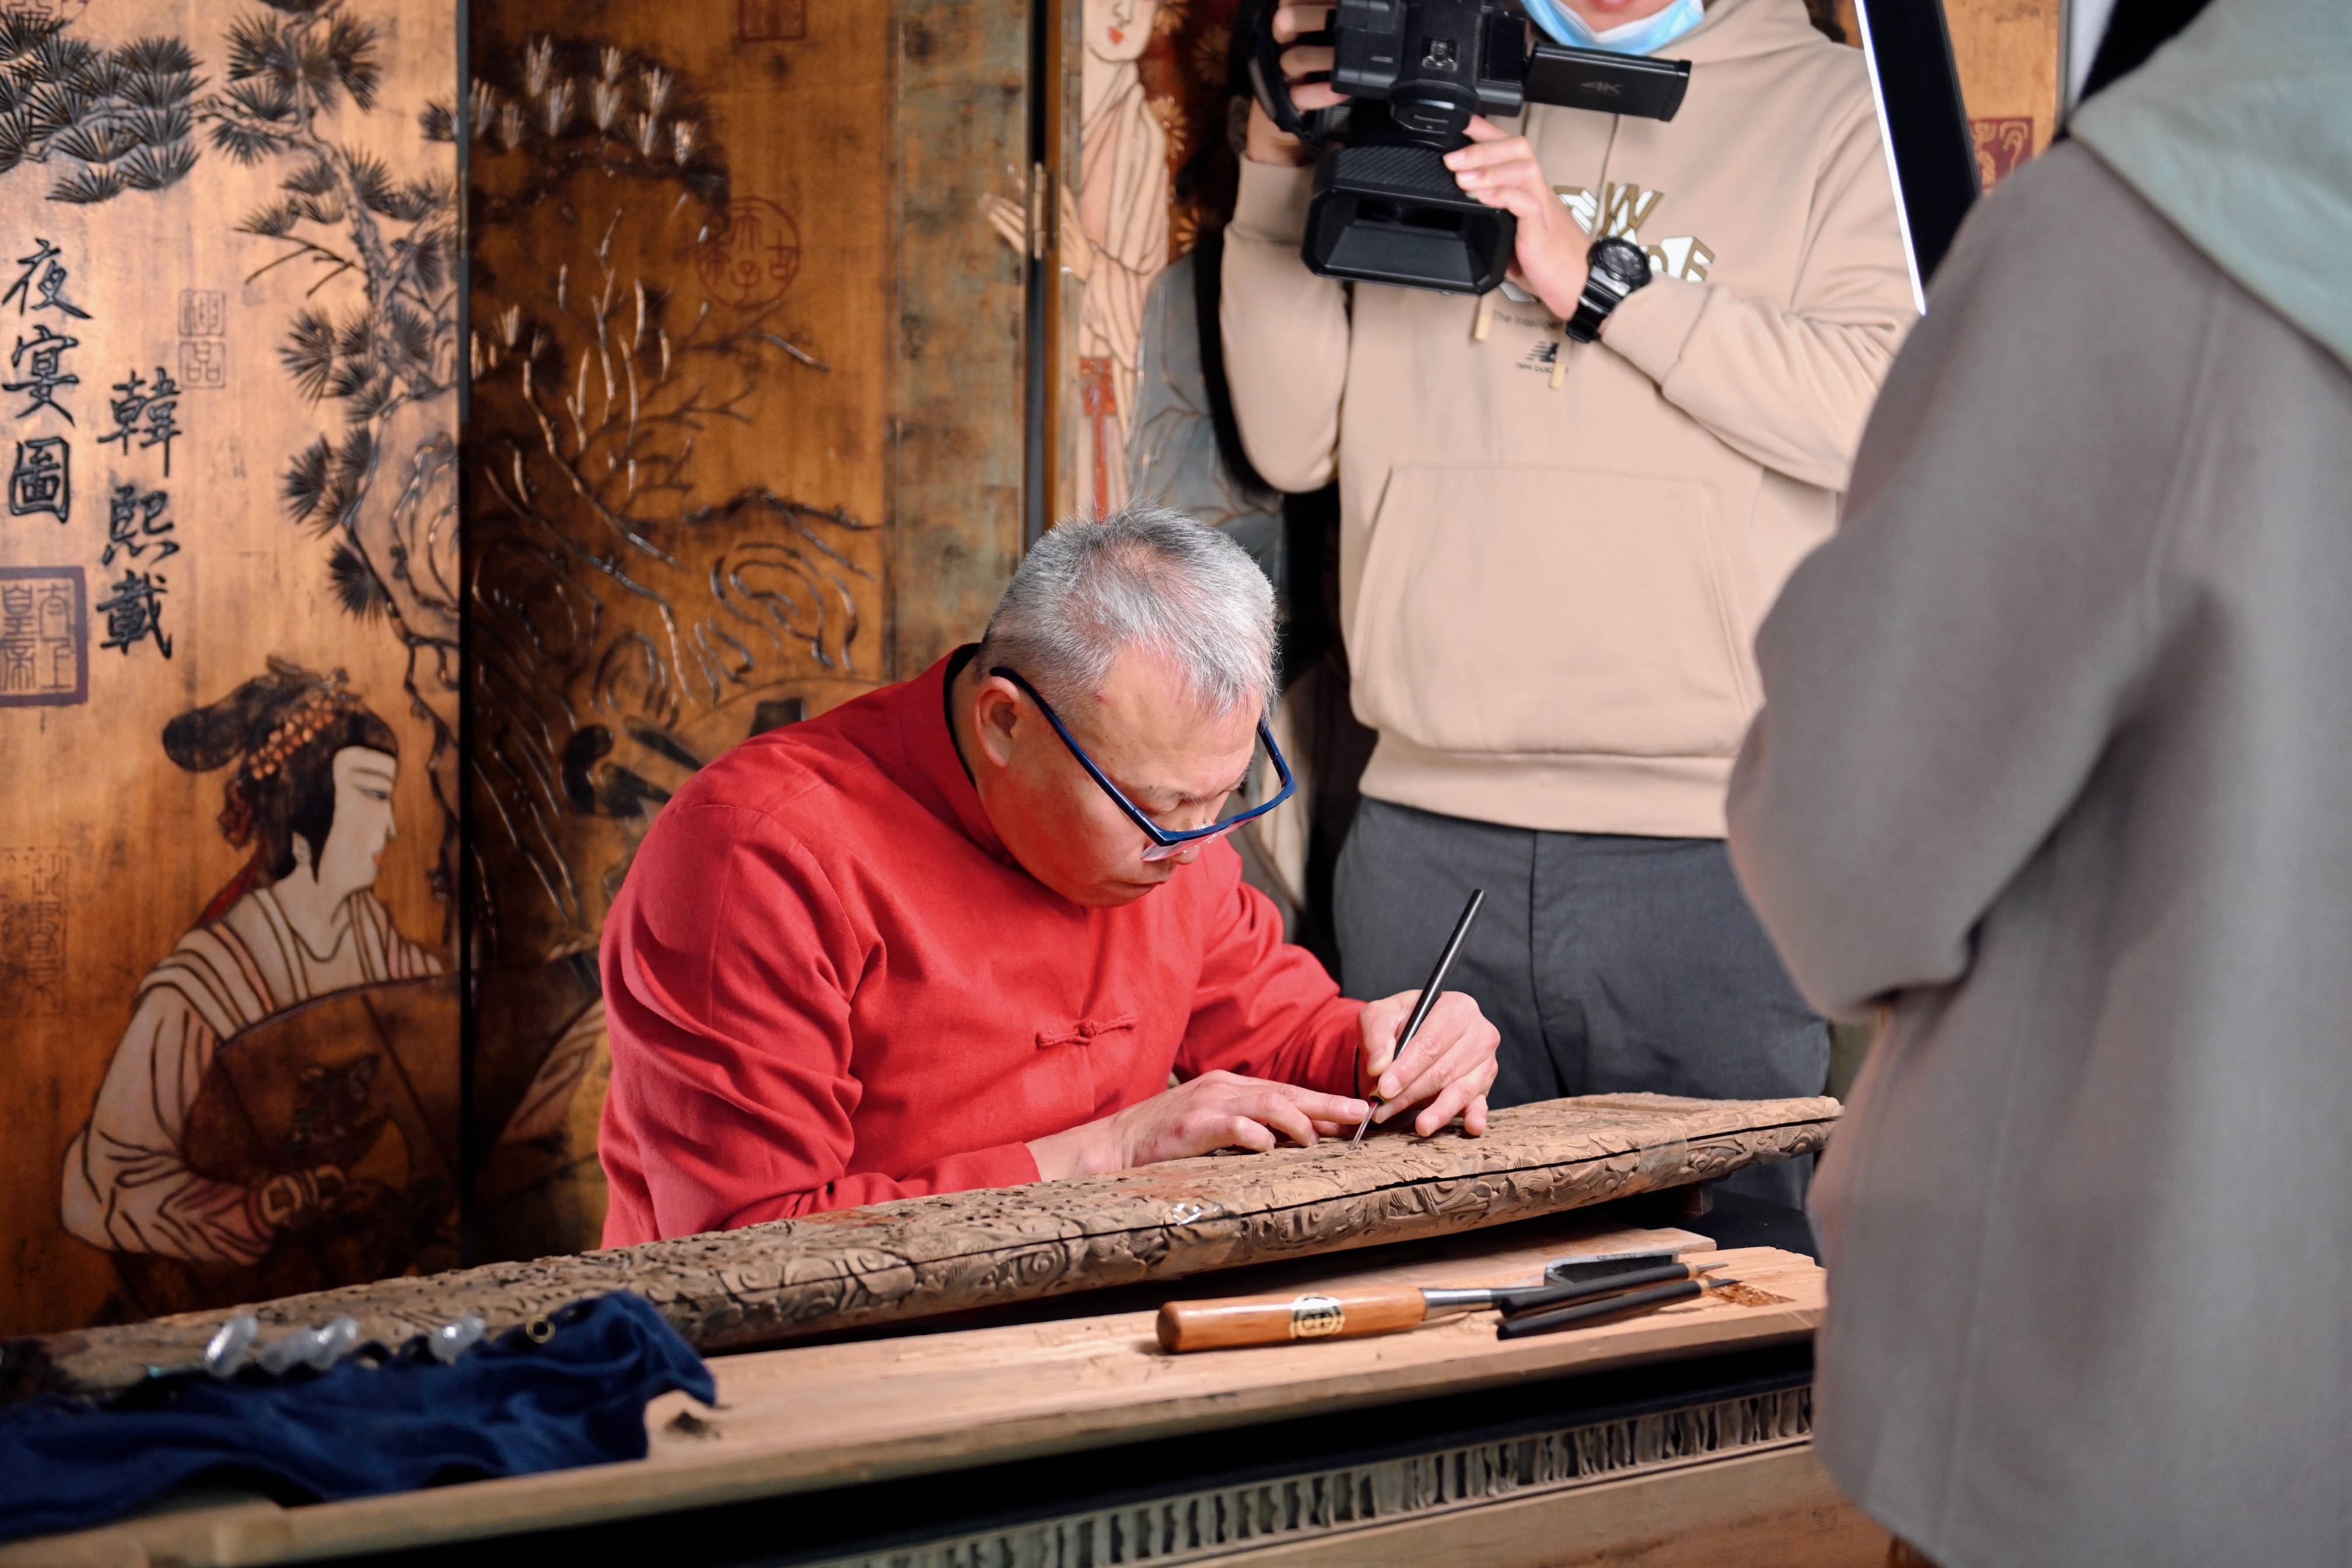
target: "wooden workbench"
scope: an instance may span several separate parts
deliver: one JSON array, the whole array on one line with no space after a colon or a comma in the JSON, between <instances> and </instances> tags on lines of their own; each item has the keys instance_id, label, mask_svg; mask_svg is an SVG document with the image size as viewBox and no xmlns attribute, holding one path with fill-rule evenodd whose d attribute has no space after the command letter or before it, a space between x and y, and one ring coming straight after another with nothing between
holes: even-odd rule
<instances>
[{"instance_id":1,"label":"wooden workbench","mask_svg":"<svg viewBox=\"0 0 2352 1568\"><path fill-rule=\"evenodd\" d=\"M1876 1566L1886 1538L1836 1496L1810 1455L1809 1338L1823 1307L1822 1272L1805 1257L1759 1247L1724 1251L1690 1231L1634 1231L1587 1211L1407 1246L1309 1258L1150 1289L1149 1300L1097 1296L981 1326L954 1326L715 1358L717 1407L670 1395L649 1409L650 1456L631 1463L290 1510L258 1499L220 1502L0 1550L0 1568L34 1564L256 1564L390 1552L424 1563L637 1546L670 1564L747 1561L884 1568L1156 1563L1741 1563L1743 1568ZM1661 1239L1691 1255L1720 1258L1741 1289L1577 1332L1497 1342L1487 1312L1393 1335L1169 1356L1153 1341L1150 1304L1166 1296L1255 1293L1379 1282L1457 1285L1531 1282L1552 1258Z\"/></svg>"}]
</instances>

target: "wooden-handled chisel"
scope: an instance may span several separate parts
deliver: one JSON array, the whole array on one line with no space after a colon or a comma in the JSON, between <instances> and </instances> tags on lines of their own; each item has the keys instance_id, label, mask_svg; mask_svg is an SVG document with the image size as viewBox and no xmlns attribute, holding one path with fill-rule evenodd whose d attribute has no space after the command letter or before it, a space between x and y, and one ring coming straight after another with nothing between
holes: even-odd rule
<instances>
[{"instance_id":1,"label":"wooden-handled chisel","mask_svg":"<svg viewBox=\"0 0 2352 1568\"><path fill-rule=\"evenodd\" d=\"M1353 1337L1411 1328L1435 1318L1463 1311L1495 1309L1512 1313L1555 1308L1669 1280L1694 1281L1723 1266L1672 1263L1573 1283L1484 1289L1430 1289L1409 1287L1368 1287L1289 1296L1168 1302L1159 1311L1156 1329L1159 1344L1171 1352L1281 1343L1295 1340Z\"/></svg>"}]
</instances>

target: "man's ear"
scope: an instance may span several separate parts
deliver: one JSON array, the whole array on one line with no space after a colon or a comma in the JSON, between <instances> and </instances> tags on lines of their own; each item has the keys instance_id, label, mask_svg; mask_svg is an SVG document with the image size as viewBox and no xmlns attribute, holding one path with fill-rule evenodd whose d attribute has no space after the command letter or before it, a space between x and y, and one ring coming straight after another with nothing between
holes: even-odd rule
<instances>
[{"instance_id":1,"label":"man's ear","mask_svg":"<svg viewBox=\"0 0 2352 1568\"><path fill-rule=\"evenodd\" d=\"M1021 694L1012 683L1001 677L991 676L983 679L973 693L975 731L982 752L991 763L1000 769L1009 766L1013 753L1016 730L1022 720Z\"/></svg>"}]
</instances>

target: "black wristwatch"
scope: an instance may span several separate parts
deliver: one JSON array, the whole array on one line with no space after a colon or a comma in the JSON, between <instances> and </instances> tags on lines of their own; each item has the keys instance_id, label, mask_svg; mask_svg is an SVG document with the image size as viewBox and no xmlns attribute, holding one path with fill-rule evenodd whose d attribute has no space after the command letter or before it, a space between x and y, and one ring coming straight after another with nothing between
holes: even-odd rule
<instances>
[{"instance_id":1,"label":"black wristwatch","mask_svg":"<svg viewBox=\"0 0 2352 1568\"><path fill-rule=\"evenodd\" d=\"M1652 280L1650 259L1643 248L1621 237L1607 237L1594 243L1588 252L1589 276L1573 314L1564 325L1568 337L1580 343L1593 342L1605 318L1629 295Z\"/></svg>"}]
</instances>

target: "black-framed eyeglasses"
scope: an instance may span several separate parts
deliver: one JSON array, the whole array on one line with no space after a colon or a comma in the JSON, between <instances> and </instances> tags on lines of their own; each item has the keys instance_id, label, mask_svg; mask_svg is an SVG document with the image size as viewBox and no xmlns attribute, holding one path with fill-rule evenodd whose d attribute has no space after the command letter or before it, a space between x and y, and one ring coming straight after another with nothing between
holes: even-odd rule
<instances>
[{"instance_id":1,"label":"black-framed eyeglasses","mask_svg":"<svg viewBox=\"0 0 2352 1568\"><path fill-rule=\"evenodd\" d=\"M1134 805L1091 759L1052 708L1028 680L1009 667L993 667L989 673L1010 680L1035 703L1068 751L1117 806L1146 835L1150 843L1141 858L1148 863L1171 858L1191 846L1214 840L1266 814L1287 801L1295 792L1294 778L1263 716L1256 725L1256 737L1275 767L1282 787L1273 798L1202 828L1172 831L1163 828Z\"/></svg>"}]
</instances>

